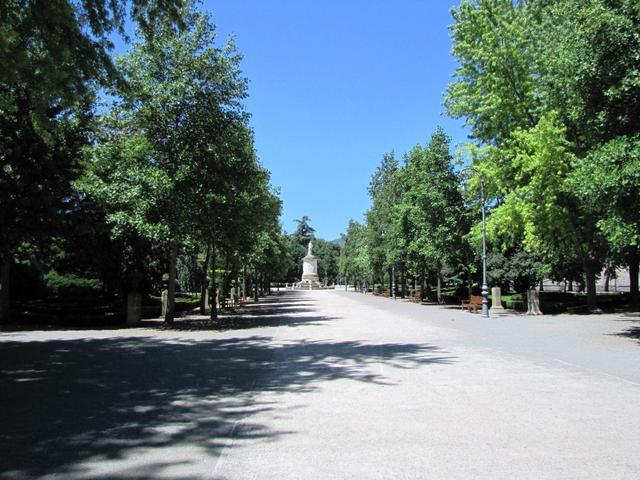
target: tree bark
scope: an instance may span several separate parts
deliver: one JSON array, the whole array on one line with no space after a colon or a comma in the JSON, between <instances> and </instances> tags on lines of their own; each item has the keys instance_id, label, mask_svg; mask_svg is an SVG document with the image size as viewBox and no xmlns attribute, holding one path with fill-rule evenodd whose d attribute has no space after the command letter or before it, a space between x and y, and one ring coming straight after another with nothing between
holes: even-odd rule
<instances>
[{"instance_id":1,"label":"tree bark","mask_svg":"<svg viewBox=\"0 0 640 480\"><path fill-rule=\"evenodd\" d=\"M205 316L206 312L206 307L208 282L207 277L207 272L209 264L210 256L211 245L207 242L207 247L205 259L204 263L202 267L201 295L200 304L200 314Z\"/></svg>"},{"instance_id":2,"label":"tree bark","mask_svg":"<svg viewBox=\"0 0 640 480\"><path fill-rule=\"evenodd\" d=\"M596 270L595 265L593 261L588 260L584 262L584 266L586 281L586 288L587 308L590 310L597 310L596 291Z\"/></svg>"},{"instance_id":3,"label":"tree bark","mask_svg":"<svg viewBox=\"0 0 640 480\"><path fill-rule=\"evenodd\" d=\"M243 265L242 284L242 297L243 301L246 301L246 265Z\"/></svg>"},{"instance_id":4,"label":"tree bark","mask_svg":"<svg viewBox=\"0 0 640 480\"><path fill-rule=\"evenodd\" d=\"M169 271L168 292L167 310L164 321L168 324L172 324L174 320L175 306L176 276L177 258L178 246L176 241L172 241L170 245Z\"/></svg>"},{"instance_id":5,"label":"tree bark","mask_svg":"<svg viewBox=\"0 0 640 480\"><path fill-rule=\"evenodd\" d=\"M640 306L639 283L640 257L639 251L635 250L629 257L628 263L629 268L630 288L630 307L635 310Z\"/></svg>"},{"instance_id":6,"label":"tree bark","mask_svg":"<svg viewBox=\"0 0 640 480\"><path fill-rule=\"evenodd\" d=\"M442 278L440 264L439 266L438 264L436 273L437 281L437 288L436 293L437 303L439 304L443 304L444 302L442 298Z\"/></svg>"},{"instance_id":7,"label":"tree bark","mask_svg":"<svg viewBox=\"0 0 640 480\"><path fill-rule=\"evenodd\" d=\"M215 244L212 239L211 246L211 264L212 276L210 284L210 292L209 296L211 305L210 314L210 318L212 321L216 320L218 316L217 303L218 298L217 295L216 266L216 249Z\"/></svg>"},{"instance_id":8,"label":"tree bark","mask_svg":"<svg viewBox=\"0 0 640 480\"><path fill-rule=\"evenodd\" d=\"M254 271L254 301L257 302L259 301L259 292L258 287L259 289L258 282L258 276L257 271Z\"/></svg>"},{"instance_id":9,"label":"tree bark","mask_svg":"<svg viewBox=\"0 0 640 480\"><path fill-rule=\"evenodd\" d=\"M9 292L10 282L10 272L12 261L12 255L8 255L0 261L0 324L7 324L10 320L10 296Z\"/></svg>"},{"instance_id":10,"label":"tree bark","mask_svg":"<svg viewBox=\"0 0 640 480\"><path fill-rule=\"evenodd\" d=\"M605 292L609 292L609 287L611 275L611 271L610 268L606 268L605 273L605 277L604 290Z\"/></svg>"}]
</instances>

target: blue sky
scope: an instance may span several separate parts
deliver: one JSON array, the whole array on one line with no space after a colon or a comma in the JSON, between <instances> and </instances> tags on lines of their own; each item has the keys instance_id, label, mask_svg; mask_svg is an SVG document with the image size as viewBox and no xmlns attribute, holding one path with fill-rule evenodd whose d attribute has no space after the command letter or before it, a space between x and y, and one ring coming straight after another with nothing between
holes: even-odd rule
<instances>
[{"instance_id":1,"label":"blue sky","mask_svg":"<svg viewBox=\"0 0 640 480\"><path fill-rule=\"evenodd\" d=\"M329 240L338 238L351 218L361 221L370 203L367 192L370 177L385 152L394 150L398 158L417 143L424 144L438 125L442 125L456 144L467 139L461 122L443 116L443 95L457 64L450 55L451 45L448 28L452 21L449 11L459 1L421 0L205 0L201 7L211 12L222 45L228 34L234 34L239 49L244 55L243 70L250 83L247 110L251 113L257 151L261 161L272 174L272 184L279 188L283 204L282 224L288 233L295 229L295 219L307 214L318 236Z\"/></svg>"}]
</instances>

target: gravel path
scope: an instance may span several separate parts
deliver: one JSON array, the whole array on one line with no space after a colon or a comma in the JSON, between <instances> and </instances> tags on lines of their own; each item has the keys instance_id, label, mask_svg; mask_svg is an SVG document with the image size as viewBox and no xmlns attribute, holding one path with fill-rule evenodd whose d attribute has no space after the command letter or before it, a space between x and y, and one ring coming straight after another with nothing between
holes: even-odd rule
<instances>
[{"instance_id":1,"label":"gravel path","mask_svg":"<svg viewBox=\"0 0 640 480\"><path fill-rule=\"evenodd\" d=\"M640 318L620 315L531 317L503 316L489 319L450 308L426 306L340 291L291 292L265 300L228 320L220 330L197 330L192 322L169 332L152 328L87 331L0 332L0 478L119 479L169 478L174 479L583 479L640 479L640 342L630 333Z\"/></svg>"}]
</instances>

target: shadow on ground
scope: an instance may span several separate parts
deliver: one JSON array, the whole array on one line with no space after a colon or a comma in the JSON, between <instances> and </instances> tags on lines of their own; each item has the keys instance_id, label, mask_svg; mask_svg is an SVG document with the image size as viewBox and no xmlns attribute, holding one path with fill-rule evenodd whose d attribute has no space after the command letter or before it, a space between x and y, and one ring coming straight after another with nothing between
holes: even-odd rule
<instances>
[{"instance_id":1,"label":"shadow on ground","mask_svg":"<svg viewBox=\"0 0 640 480\"><path fill-rule=\"evenodd\" d=\"M617 321L630 322L634 325L616 334L618 336L622 336L638 340L640 343L640 312L625 312Z\"/></svg>"},{"instance_id":2,"label":"shadow on ground","mask_svg":"<svg viewBox=\"0 0 640 480\"><path fill-rule=\"evenodd\" d=\"M401 368L414 368L435 363L446 364L455 360L434 346L423 344L371 344L353 341L319 341L301 340L276 343L271 337L258 335L221 339L212 332L205 339L162 336L126 337L121 331L118 336L100 339L87 337L73 340L8 341L0 342L0 478L40 478L52 475L67 479L83 479L202 478L196 472L203 462L214 462L223 448L235 448L248 442L273 440L296 432L274 430L264 420L287 413L277 408L277 394L284 392L307 392L318 388L319 382L345 380L384 384L386 380L372 364L386 364ZM281 315L273 321L293 323L314 317ZM296 309L301 307L283 300L278 307ZM257 319L255 325L268 320Z\"/></svg>"},{"instance_id":3,"label":"shadow on ground","mask_svg":"<svg viewBox=\"0 0 640 480\"><path fill-rule=\"evenodd\" d=\"M308 298L302 292L292 291L286 291L266 297L255 303L251 302L232 310L221 311L218 319L212 322L208 316L194 313L179 318L171 325L166 325L159 321L142 321L141 325L146 326L157 327L163 330L192 331L205 330L239 330L266 327L286 326L291 327L306 325L319 325L323 322L327 322L335 319L335 317L318 316L313 314L316 302Z\"/></svg>"}]
</instances>

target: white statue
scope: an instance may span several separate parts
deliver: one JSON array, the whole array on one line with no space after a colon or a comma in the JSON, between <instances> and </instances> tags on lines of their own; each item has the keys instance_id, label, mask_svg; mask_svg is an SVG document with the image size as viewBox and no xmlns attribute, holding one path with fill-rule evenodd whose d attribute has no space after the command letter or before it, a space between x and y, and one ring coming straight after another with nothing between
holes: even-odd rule
<instances>
[{"instance_id":1,"label":"white statue","mask_svg":"<svg viewBox=\"0 0 640 480\"><path fill-rule=\"evenodd\" d=\"M319 282L317 262L317 258L313 255L312 250L313 246L311 241L309 241L308 248L307 256L303 260L303 269L302 282Z\"/></svg>"}]
</instances>

